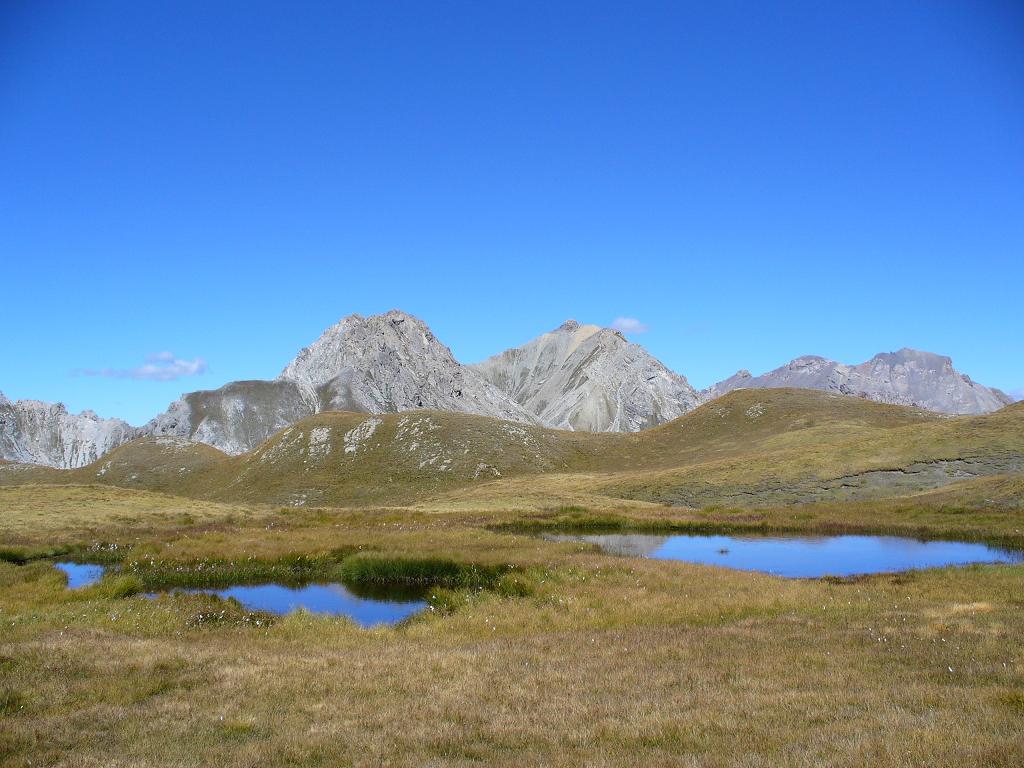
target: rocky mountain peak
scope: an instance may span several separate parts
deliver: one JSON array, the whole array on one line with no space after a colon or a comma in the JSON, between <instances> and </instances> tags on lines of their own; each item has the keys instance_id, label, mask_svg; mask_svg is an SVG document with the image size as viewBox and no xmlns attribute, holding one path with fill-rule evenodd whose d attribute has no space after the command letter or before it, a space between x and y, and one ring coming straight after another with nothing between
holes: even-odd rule
<instances>
[{"instance_id":1,"label":"rocky mountain peak","mask_svg":"<svg viewBox=\"0 0 1024 768\"><path fill-rule=\"evenodd\" d=\"M720 396L735 388L791 387L817 389L862 397L880 402L917 407L952 414L973 414L997 410L1010 402L1008 396L998 390L985 387L956 371L950 357L904 347L896 352L879 353L864 363L848 365L817 356L800 357L775 370L757 377L733 376L701 393L705 400Z\"/></svg>"},{"instance_id":2,"label":"rocky mountain peak","mask_svg":"<svg viewBox=\"0 0 1024 768\"><path fill-rule=\"evenodd\" d=\"M377 414L422 409L471 413L565 429L597 431L634 431L672 420L699 404L737 388L780 387L811 388L948 413L981 413L996 410L1012 402L1003 392L982 386L954 369L951 358L908 348L882 353L859 365L847 365L814 355L800 357L760 377L744 370L698 394L687 381L616 330L570 320L527 343L471 366L461 365L422 320L399 309L367 317L353 313L330 327L293 359L274 380L233 381L216 390L188 393L140 430L116 419L103 419L90 410L73 416L63 405L24 400L13 403L0 392L0 459L75 468L140 435L171 436L207 443L233 455L252 449L277 431L321 411L355 411Z\"/></svg>"},{"instance_id":3,"label":"rocky mountain peak","mask_svg":"<svg viewBox=\"0 0 1024 768\"><path fill-rule=\"evenodd\" d=\"M807 355L795 358L788 363L787 367L792 370L797 370L807 368L814 368L833 364L834 362L820 356L814 355Z\"/></svg>"},{"instance_id":4,"label":"rocky mountain peak","mask_svg":"<svg viewBox=\"0 0 1024 768\"><path fill-rule=\"evenodd\" d=\"M311 344L300 351L274 381L233 382L213 391L189 393L148 426L153 434L187 436L234 454L252 449L276 431L308 415L324 411L351 411L371 413L401 412L421 408L481 414L503 419L533 423L537 419L474 371L460 364L421 319L398 310L368 317L352 314L326 330Z\"/></svg>"},{"instance_id":5,"label":"rocky mountain peak","mask_svg":"<svg viewBox=\"0 0 1024 768\"><path fill-rule=\"evenodd\" d=\"M569 321L552 332L544 334L520 347L508 350L473 366L482 376L525 408L543 424L559 428L595 431L634 431L673 419L697 404L697 395L683 377L669 370L638 345L630 343L619 333L611 329Z\"/></svg>"},{"instance_id":6,"label":"rocky mountain peak","mask_svg":"<svg viewBox=\"0 0 1024 768\"><path fill-rule=\"evenodd\" d=\"M392 310L383 314L367 317L356 314L350 315L328 329L311 345L301 350L279 375L278 379L292 380L313 391L343 374L348 363L354 359L365 360L369 355L381 360L389 358L395 363L428 358L443 366L458 366L448 347L439 342L422 320L399 310Z\"/></svg>"},{"instance_id":7,"label":"rocky mountain peak","mask_svg":"<svg viewBox=\"0 0 1024 768\"><path fill-rule=\"evenodd\" d=\"M893 366L915 366L923 370L938 371L949 373L953 372L954 368L950 357L929 352L916 350L905 347L895 352L881 353L874 356L870 362Z\"/></svg>"},{"instance_id":8,"label":"rocky mountain peak","mask_svg":"<svg viewBox=\"0 0 1024 768\"><path fill-rule=\"evenodd\" d=\"M102 419L92 411L84 411L79 414L70 414L63 403L47 403L31 400L12 401L0 395L0 458L11 461L44 465L60 468L72 468L88 464L115 447L136 437L139 431L120 419Z\"/></svg>"}]
</instances>

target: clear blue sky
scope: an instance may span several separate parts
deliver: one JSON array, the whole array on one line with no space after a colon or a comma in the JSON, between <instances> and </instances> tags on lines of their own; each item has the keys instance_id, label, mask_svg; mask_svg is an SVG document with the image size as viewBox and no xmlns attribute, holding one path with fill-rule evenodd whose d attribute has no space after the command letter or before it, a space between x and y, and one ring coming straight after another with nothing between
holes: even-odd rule
<instances>
[{"instance_id":1,"label":"clear blue sky","mask_svg":"<svg viewBox=\"0 0 1024 768\"><path fill-rule=\"evenodd\" d=\"M82 2L0 4L0 389L11 398L39 398L143 422L184 391L276 375L296 351L344 315L401 308L421 316L466 363L519 344L571 317L603 325L625 315L650 326L633 338L700 387L747 367L758 374L808 352L854 363L905 345L940 352L979 381L1014 391L1024 387L1024 10L1015 0L966 2L422 3ZM184 362L150 361L184 373L170 382L80 372L131 371L165 351Z\"/></svg>"}]
</instances>

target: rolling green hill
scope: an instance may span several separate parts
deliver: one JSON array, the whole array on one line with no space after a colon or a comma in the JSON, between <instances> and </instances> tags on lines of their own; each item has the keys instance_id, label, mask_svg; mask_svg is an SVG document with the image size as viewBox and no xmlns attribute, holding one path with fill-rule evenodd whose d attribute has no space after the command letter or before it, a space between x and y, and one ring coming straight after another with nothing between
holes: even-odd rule
<instances>
[{"instance_id":1,"label":"rolling green hill","mask_svg":"<svg viewBox=\"0 0 1024 768\"><path fill-rule=\"evenodd\" d=\"M555 431L467 414L420 411L375 416L341 412L315 414L279 432L251 452L233 458L206 445L173 438L144 438L124 445L89 466L69 471L13 464L0 467L0 483L106 484L210 500L296 506L428 503L447 499L489 506L504 499L514 507L517 499L572 501L576 496L697 507L716 505L757 506L880 498L916 494L974 478L1004 477L999 493L1013 497L1017 473L1024 471L1024 406L1017 404L988 415L955 417L808 390L737 390L660 427L632 434Z\"/></svg>"}]
</instances>

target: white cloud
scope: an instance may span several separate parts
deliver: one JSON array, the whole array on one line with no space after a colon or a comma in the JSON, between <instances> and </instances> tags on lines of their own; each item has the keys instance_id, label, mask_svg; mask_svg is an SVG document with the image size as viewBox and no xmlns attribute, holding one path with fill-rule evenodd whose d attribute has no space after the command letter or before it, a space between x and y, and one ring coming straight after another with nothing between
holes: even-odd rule
<instances>
[{"instance_id":1,"label":"white cloud","mask_svg":"<svg viewBox=\"0 0 1024 768\"><path fill-rule=\"evenodd\" d=\"M205 373L208 369L207 363L201 358L196 358L192 360L178 359L169 350L147 355L144 364L138 367L129 369L120 369L106 368L98 370L86 369L77 372L83 375L117 378L126 378L135 380L164 382L177 380L182 377Z\"/></svg>"},{"instance_id":2,"label":"white cloud","mask_svg":"<svg viewBox=\"0 0 1024 768\"><path fill-rule=\"evenodd\" d=\"M649 330L649 326L635 318L627 317L618 317L612 322L610 327L623 333L632 334L643 333Z\"/></svg>"}]
</instances>

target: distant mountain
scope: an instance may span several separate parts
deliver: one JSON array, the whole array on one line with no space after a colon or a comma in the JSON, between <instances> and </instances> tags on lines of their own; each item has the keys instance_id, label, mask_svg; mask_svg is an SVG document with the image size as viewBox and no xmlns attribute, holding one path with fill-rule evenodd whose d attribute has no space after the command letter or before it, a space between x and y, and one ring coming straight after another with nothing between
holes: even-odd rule
<instances>
[{"instance_id":1,"label":"distant mountain","mask_svg":"<svg viewBox=\"0 0 1024 768\"><path fill-rule=\"evenodd\" d=\"M275 432L317 411L317 403L307 397L307 393L294 382L278 380L271 381L254 380L231 382L216 390L200 391L185 394L143 428L145 434L160 436L181 437L208 444L230 454L237 454L250 450Z\"/></svg>"},{"instance_id":2,"label":"distant mountain","mask_svg":"<svg viewBox=\"0 0 1024 768\"><path fill-rule=\"evenodd\" d=\"M312 345L302 350L280 375L277 380L296 383L308 398L316 401L320 410L343 410L373 413L399 412L421 408L482 415L517 421L533 421L527 413L473 370L457 363L449 348L438 341L424 322L408 314L395 310L385 314L364 318L358 315L349 316L328 330Z\"/></svg>"},{"instance_id":3,"label":"distant mountain","mask_svg":"<svg viewBox=\"0 0 1024 768\"><path fill-rule=\"evenodd\" d=\"M866 362L851 366L816 356L799 357L782 367L757 377L744 370L702 392L704 402L739 388L791 387L821 390L856 396L884 403L912 406L948 414L979 414L997 410L1011 403L1012 399L1000 390L983 386L953 368L951 358L931 353L904 348L896 352L878 354Z\"/></svg>"},{"instance_id":4,"label":"distant mountain","mask_svg":"<svg viewBox=\"0 0 1024 768\"><path fill-rule=\"evenodd\" d=\"M540 423L550 427L574 430L632 432L673 420L698 405L698 395L684 377L671 371L639 345L628 342L618 331L570 321L518 348L511 349L470 367L528 411Z\"/></svg>"},{"instance_id":5,"label":"distant mountain","mask_svg":"<svg viewBox=\"0 0 1024 768\"><path fill-rule=\"evenodd\" d=\"M138 436L139 431L119 419L101 419L93 411L84 411L77 415L69 413L62 403L52 404L31 400L11 401L0 392L0 458L13 462L37 464L58 468L72 468L89 464L113 448Z\"/></svg>"},{"instance_id":6,"label":"distant mountain","mask_svg":"<svg viewBox=\"0 0 1024 768\"><path fill-rule=\"evenodd\" d=\"M469 414L423 410L377 415L344 412L316 413L281 430L253 450L234 457L185 438L143 437L118 447L88 466L67 470L21 464L0 464L0 487L35 483L108 485L218 501L297 506L421 504L447 508L549 509L566 504L595 505L595 509L618 509L633 502L689 506L763 507L784 504L894 498L968 481L978 486L952 490L946 499L972 498L994 510L1017 508L1024 470L1024 402L989 415L949 418L926 410L885 404L808 389L742 389L707 403L664 425L634 433L568 432Z\"/></svg>"},{"instance_id":7,"label":"distant mountain","mask_svg":"<svg viewBox=\"0 0 1024 768\"><path fill-rule=\"evenodd\" d=\"M0 394L0 461L68 468L85 466L119 445L140 436L174 437L207 444L234 456L255 449L274 434L303 419L329 410L381 414L423 409L486 416L529 425L589 432L634 432L674 420L701 404L739 388L796 387L852 395L884 403L912 406L949 414L977 414L997 410L1012 401L1005 393L982 386L954 369L948 357L906 349L879 355L855 367L817 357L802 357L761 377L742 371L700 393L642 348L611 329L569 321L530 342L473 365L461 365L421 320L397 310L370 317L351 315L330 328L295 357L274 380L235 381L214 390L187 393L141 429L117 419L101 419L91 412L70 415L63 405L28 401L13 403Z\"/></svg>"},{"instance_id":8,"label":"distant mountain","mask_svg":"<svg viewBox=\"0 0 1024 768\"><path fill-rule=\"evenodd\" d=\"M325 331L316 342L302 350L273 381L236 381L216 390L188 393L145 427L148 434L186 437L206 443L232 455L252 450L275 432L307 416L324 411L351 411L378 414L425 408L483 415L520 422L535 422L527 412L474 371L459 364L422 321L398 310L366 318L353 314Z\"/></svg>"}]
</instances>

